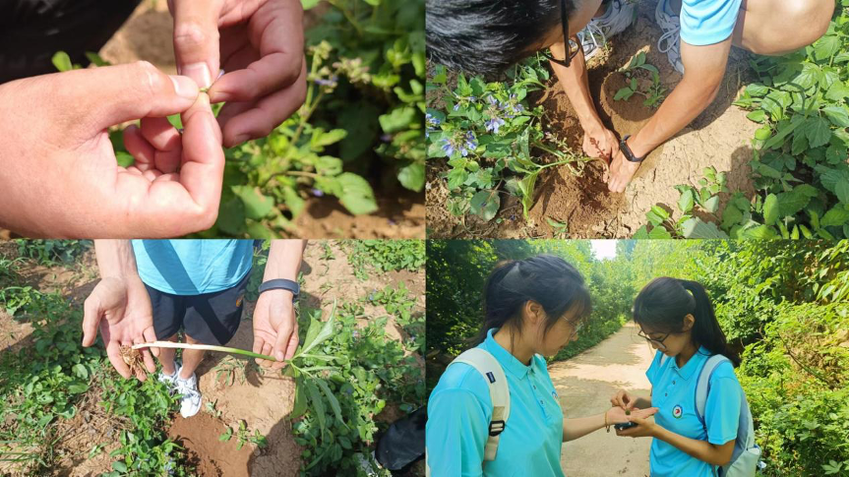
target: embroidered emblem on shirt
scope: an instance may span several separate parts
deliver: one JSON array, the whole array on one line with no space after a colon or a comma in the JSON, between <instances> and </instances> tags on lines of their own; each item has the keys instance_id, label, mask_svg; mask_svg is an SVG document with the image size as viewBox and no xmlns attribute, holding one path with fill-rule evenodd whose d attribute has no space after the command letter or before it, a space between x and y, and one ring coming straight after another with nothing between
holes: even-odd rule
<instances>
[{"instance_id":1,"label":"embroidered emblem on shirt","mask_svg":"<svg viewBox=\"0 0 850 477\"><path fill-rule=\"evenodd\" d=\"M674 417L678 419L682 417L683 411L682 407L679 405L675 405L672 411L673 418Z\"/></svg>"},{"instance_id":2,"label":"embroidered emblem on shirt","mask_svg":"<svg viewBox=\"0 0 850 477\"><path fill-rule=\"evenodd\" d=\"M559 397L556 391L554 390L553 389L552 394L555 399L559 399L557 398Z\"/></svg>"}]
</instances>

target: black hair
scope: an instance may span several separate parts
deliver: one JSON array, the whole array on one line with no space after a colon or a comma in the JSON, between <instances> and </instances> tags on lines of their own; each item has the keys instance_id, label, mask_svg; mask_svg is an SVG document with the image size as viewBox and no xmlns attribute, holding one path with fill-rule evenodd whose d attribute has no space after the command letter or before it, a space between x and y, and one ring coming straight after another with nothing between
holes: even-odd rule
<instances>
[{"instance_id":1,"label":"black hair","mask_svg":"<svg viewBox=\"0 0 850 477\"><path fill-rule=\"evenodd\" d=\"M538 49L545 47L542 43L553 29L561 25L560 0L426 0L426 37L427 53L430 60L456 70L485 75L500 73ZM568 20L574 12L576 0L565 0Z\"/></svg>"},{"instance_id":2,"label":"black hair","mask_svg":"<svg viewBox=\"0 0 850 477\"><path fill-rule=\"evenodd\" d=\"M699 282L666 277L661 277L653 280L641 290L634 302L633 315L634 321L641 325L647 325L660 332L681 333L683 325L683 318L689 314L694 316L695 321L691 331L692 342L698 347L703 346L713 354L723 354L737 367L741 361L739 355L728 347L726 338L715 315L713 306L704 288Z\"/></svg>"},{"instance_id":3,"label":"black hair","mask_svg":"<svg viewBox=\"0 0 850 477\"><path fill-rule=\"evenodd\" d=\"M529 301L534 301L542 306L547 316L545 330L548 331L566 312L572 312L572 322L578 322L587 318L592 310L591 298L581 275L576 269L561 258L551 255L540 255L523 260L503 262L497 265L486 281L484 293L484 321L481 332L473 341L474 345L480 343L486 338L489 329L508 325L520 330L521 322L521 308Z\"/></svg>"}]
</instances>

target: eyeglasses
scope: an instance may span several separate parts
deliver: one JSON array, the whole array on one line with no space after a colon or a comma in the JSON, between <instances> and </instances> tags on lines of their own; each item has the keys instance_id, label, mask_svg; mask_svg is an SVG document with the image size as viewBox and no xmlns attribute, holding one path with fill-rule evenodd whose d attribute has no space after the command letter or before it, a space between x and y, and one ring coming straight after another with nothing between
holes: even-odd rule
<instances>
[{"instance_id":1,"label":"eyeglasses","mask_svg":"<svg viewBox=\"0 0 850 477\"><path fill-rule=\"evenodd\" d=\"M573 330L570 336L569 341L573 341L573 340L578 334L581 329L583 329L584 325L585 325L584 321L579 321L578 323L572 322L568 320L565 319L570 325L573 329Z\"/></svg>"},{"instance_id":2,"label":"eyeglasses","mask_svg":"<svg viewBox=\"0 0 850 477\"><path fill-rule=\"evenodd\" d=\"M638 336L650 342L657 343L660 348L666 349L664 342L672 333L668 333L663 336L663 338L659 339L653 338L647 335L642 330L638 331Z\"/></svg>"},{"instance_id":3,"label":"eyeglasses","mask_svg":"<svg viewBox=\"0 0 850 477\"><path fill-rule=\"evenodd\" d=\"M578 53L580 48L577 42L569 38L568 33L568 25L566 0L561 0L560 7L562 30L564 41L564 48L566 55L565 59L563 60L556 59L551 53L547 52L542 53L542 55L552 62L565 67L569 68L571 61Z\"/></svg>"}]
</instances>

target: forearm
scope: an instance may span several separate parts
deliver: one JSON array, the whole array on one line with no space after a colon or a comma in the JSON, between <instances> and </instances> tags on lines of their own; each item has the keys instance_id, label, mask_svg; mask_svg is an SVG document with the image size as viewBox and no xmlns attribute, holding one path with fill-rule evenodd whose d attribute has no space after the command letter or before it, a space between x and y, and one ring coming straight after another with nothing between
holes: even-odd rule
<instances>
[{"instance_id":1,"label":"forearm","mask_svg":"<svg viewBox=\"0 0 850 477\"><path fill-rule=\"evenodd\" d=\"M728 463L731 458L731 447L712 444L707 441L699 440L688 438L670 431L656 424L653 437L665 442L693 457L713 465L724 465Z\"/></svg>"},{"instance_id":2,"label":"forearm","mask_svg":"<svg viewBox=\"0 0 850 477\"><path fill-rule=\"evenodd\" d=\"M565 418L563 421L563 441L566 442L577 439L606 426L606 420L605 413L586 417L569 419ZM608 426L614 423L608 422Z\"/></svg>"},{"instance_id":3,"label":"forearm","mask_svg":"<svg viewBox=\"0 0 850 477\"><path fill-rule=\"evenodd\" d=\"M263 281L275 279L283 279L296 280L299 272L303 254L303 251L306 246L306 240L272 240L269 255L264 272Z\"/></svg>"},{"instance_id":4,"label":"forearm","mask_svg":"<svg viewBox=\"0 0 850 477\"><path fill-rule=\"evenodd\" d=\"M629 145L633 153L638 157L644 157L679 132L701 113L710 105L719 89L719 84L708 84L695 81L687 82L683 80L664 101L658 110L642 129L629 140Z\"/></svg>"},{"instance_id":5,"label":"forearm","mask_svg":"<svg viewBox=\"0 0 850 477\"><path fill-rule=\"evenodd\" d=\"M587 69L583 51L581 51L571 60L569 68L550 62L555 73L576 113L578 119L584 131L590 131L604 127L594 105L589 87ZM553 45L550 50L558 59L565 56L563 45Z\"/></svg>"},{"instance_id":6,"label":"forearm","mask_svg":"<svg viewBox=\"0 0 850 477\"><path fill-rule=\"evenodd\" d=\"M95 240L94 242L97 262L101 278L114 277L124 280L140 280L135 259L132 248L132 243L128 240Z\"/></svg>"}]
</instances>

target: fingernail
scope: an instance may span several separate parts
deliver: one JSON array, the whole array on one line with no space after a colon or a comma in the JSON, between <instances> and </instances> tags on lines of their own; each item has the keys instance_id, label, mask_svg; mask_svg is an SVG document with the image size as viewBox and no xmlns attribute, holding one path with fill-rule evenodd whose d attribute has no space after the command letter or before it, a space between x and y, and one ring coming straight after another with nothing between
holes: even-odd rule
<instances>
[{"instance_id":1,"label":"fingernail","mask_svg":"<svg viewBox=\"0 0 850 477\"><path fill-rule=\"evenodd\" d=\"M206 63L201 62L199 63L195 63L184 66L181 70L181 74L192 78L197 84L199 88L209 88L212 83L212 75Z\"/></svg>"},{"instance_id":2,"label":"fingernail","mask_svg":"<svg viewBox=\"0 0 850 477\"><path fill-rule=\"evenodd\" d=\"M197 98L199 91L198 87L193 80L185 76L171 75L173 76L169 76L174 86L175 93L180 96L187 99L194 100Z\"/></svg>"},{"instance_id":3,"label":"fingernail","mask_svg":"<svg viewBox=\"0 0 850 477\"><path fill-rule=\"evenodd\" d=\"M275 355L278 361L284 361L284 353L280 351L278 351Z\"/></svg>"},{"instance_id":4,"label":"fingernail","mask_svg":"<svg viewBox=\"0 0 850 477\"><path fill-rule=\"evenodd\" d=\"M248 137L250 136L242 134L244 135L239 135L234 138L233 142L233 146L235 146L241 144L245 142L250 138Z\"/></svg>"}]
</instances>

